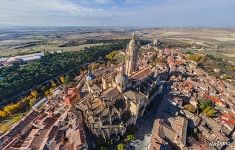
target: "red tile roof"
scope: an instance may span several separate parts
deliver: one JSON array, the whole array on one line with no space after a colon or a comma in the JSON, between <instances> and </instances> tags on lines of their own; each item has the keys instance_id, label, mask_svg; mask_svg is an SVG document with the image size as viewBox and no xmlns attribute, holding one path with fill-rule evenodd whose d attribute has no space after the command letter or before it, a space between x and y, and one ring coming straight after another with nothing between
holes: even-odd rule
<instances>
[{"instance_id":1,"label":"red tile roof","mask_svg":"<svg viewBox=\"0 0 235 150\"><path fill-rule=\"evenodd\" d=\"M235 125L235 114L226 113L221 115L220 115L219 119L229 124L231 124Z\"/></svg>"},{"instance_id":2,"label":"red tile roof","mask_svg":"<svg viewBox=\"0 0 235 150\"><path fill-rule=\"evenodd\" d=\"M69 88L67 92L67 96L66 94L63 99L64 99L64 103L67 104L72 104L75 98L78 97L79 97L78 90L75 88Z\"/></svg>"},{"instance_id":3,"label":"red tile roof","mask_svg":"<svg viewBox=\"0 0 235 150\"><path fill-rule=\"evenodd\" d=\"M140 80L147 77L149 74L150 76L151 71L152 72L150 68L147 67L137 72L130 77L135 80Z\"/></svg>"},{"instance_id":4,"label":"red tile roof","mask_svg":"<svg viewBox=\"0 0 235 150\"><path fill-rule=\"evenodd\" d=\"M181 65L182 63L182 61L176 60L175 63L177 65Z\"/></svg>"}]
</instances>

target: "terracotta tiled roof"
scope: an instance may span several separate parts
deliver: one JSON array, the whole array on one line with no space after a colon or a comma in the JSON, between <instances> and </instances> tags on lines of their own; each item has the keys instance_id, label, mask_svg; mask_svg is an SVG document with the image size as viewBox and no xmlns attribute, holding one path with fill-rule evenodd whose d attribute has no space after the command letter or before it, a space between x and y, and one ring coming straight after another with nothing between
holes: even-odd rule
<instances>
[{"instance_id":1,"label":"terracotta tiled roof","mask_svg":"<svg viewBox=\"0 0 235 150\"><path fill-rule=\"evenodd\" d=\"M103 93L104 96L110 99L112 99L110 98L114 99L120 95L120 93L118 89L116 88L111 88L109 89Z\"/></svg>"},{"instance_id":2,"label":"terracotta tiled roof","mask_svg":"<svg viewBox=\"0 0 235 150\"><path fill-rule=\"evenodd\" d=\"M66 104L71 104L74 100L76 97L77 95L78 97L78 92L76 88L69 88L67 92L67 95L64 96L63 99Z\"/></svg>"},{"instance_id":3,"label":"terracotta tiled roof","mask_svg":"<svg viewBox=\"0 0 235 150\"><path fill-rule=\"evenodd\" d=\"M147 67L137 72L130 77L135 80L140 80L146 77L151 73L151 69Z\"/></svg>"},{"instance_id":4,"label":"terracotta tiled roof","mask_svg":"<svg viewBox=\"0 0 235 150\"><path fill-rule=\"evenodd\" d=\"M183 62L178 60L176 61L175 62L176 65L181 65L182 63Z\"/></svg>"},{"instance_id":5,"label":"terracotta tiled roof","mask_svg":"<svg viewBox=\"0 0 235 150\"><path fill-rule=\"evenodd\" d=\"M72 88L68 89L68 93L67 96L70 98L74 97L76 95L75 88Z\"/></svg>"},{"instance_id":6,"label":"terracotta tiled roof","mask_svg":"<svg viewBox=\"0 0 235 150\"><path fill-rule=\"evenodd\" d=\"M221 120L229 124L231 124L235 125L235 114L226 113L222 115L218 118Z\"/></svg>"}]
</instances>

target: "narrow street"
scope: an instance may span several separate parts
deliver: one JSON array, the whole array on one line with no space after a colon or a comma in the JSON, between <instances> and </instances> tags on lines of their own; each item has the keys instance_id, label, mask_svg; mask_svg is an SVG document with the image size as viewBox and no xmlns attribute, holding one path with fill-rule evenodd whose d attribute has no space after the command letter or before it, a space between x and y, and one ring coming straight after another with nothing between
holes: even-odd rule
<instances>
[{"instance_id":1,"label":"narrow street","mask_svg":"<svg viewBox=\"0 0 235 150\"><path fill-rule=\"evenodd\" d=\"M135 134L135 141L132 142L128 148L128 149L132 150L147 150L150 145L151 134L153 127L154 122L156 117L157 112L159 112L158 109L159 111L161 106L162 108L162 105L165 105L163 101L163 94L157 96L153 99L155 103L152 104L154 104L146 114L146 115L140 118L139 119L136 126L137 126L138 130ZM162 94L163 93L166 91L164 86Z\"/></svg>"}]
</instances>

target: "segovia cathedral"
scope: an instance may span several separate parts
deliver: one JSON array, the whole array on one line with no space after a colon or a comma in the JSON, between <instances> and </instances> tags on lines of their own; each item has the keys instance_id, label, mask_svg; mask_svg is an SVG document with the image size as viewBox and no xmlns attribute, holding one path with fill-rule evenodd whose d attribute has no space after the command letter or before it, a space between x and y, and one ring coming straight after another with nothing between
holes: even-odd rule
<instances>
[{"instance_id":1,"label":"segovia cathedral","mask_svg":"<svg viewBox=\"0 0 235 150\"><path fill-rule=\"evenodd\" d=\"M85 92L84 94L76 105L82 112L84 117L84 120L87 126L97 138L100 138L106 141L109 139L118 139L125 133L128 126L136 124L138 118L143 115L147 107L152 100L158 88L157 83L157 79L154 73L151 69L147 64L142 64L139 55L140 43L137 36L134 33L131 40L128 45L125 53L126 57L125 64L113 65L108 68L103 68L96 70L93 72L89 71L87 75L85 83L83 88Z\"/></svg>"}]
</instances>

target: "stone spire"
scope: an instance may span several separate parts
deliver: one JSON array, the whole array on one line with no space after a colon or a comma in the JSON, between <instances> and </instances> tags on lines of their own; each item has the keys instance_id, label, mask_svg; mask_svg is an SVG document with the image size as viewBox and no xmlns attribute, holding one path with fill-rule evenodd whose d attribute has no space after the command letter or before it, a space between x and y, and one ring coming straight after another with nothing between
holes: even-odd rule
<instances>
[{"instance_id":1,"label":"stone spire","mask_svg":"<svg viewBox=\"0 0 235 150\"><path fill-rule=\"evenodd\" d=\"M134 32L132 35L132 38L127 47L126 54L127 56L125 64L126 66L126 73L128 76L132 74L137 70L138 67L137 63L138 65L138 53L140 46L140 42L138 41L136 36Z\"/></svg>"},{"instance_id":2,"label":"stone spire","mask_svg":"<svg viewBox=\"0 0 235 150\"><path fill-rule=\"evenodd\" d=\"M124 64L121 64L119 71L122 76L126 75L125 74L124 69Z\"/></svg>"},{"instance_id":3,"label":"stone spire","mask_svg":"<svg viewBox=\"0 0 235 150\"><path fill-rule=\"evenodd\" d=\"M134 31L132 34L132 40L135 40L136 39L136 35Z\"/></svg>"}]
</instances>

